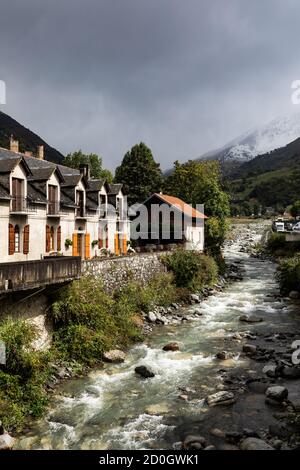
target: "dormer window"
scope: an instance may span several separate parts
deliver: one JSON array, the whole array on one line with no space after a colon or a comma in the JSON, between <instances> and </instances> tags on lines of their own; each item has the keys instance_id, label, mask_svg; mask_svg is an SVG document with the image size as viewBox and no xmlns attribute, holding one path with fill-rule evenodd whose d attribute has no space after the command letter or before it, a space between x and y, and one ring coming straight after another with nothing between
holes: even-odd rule
<instances>
[{"instance_id":1,"label":"dormer window","mask_svg":"<svg viewBox=\"0 0 300 470\"><path fill-rule=\"evenodd\" d=\"M16 212L24 210L25 206L24 191L24 181L21 179L16 178L12 178L12 211Z\"/></svg>"}]
</instances>

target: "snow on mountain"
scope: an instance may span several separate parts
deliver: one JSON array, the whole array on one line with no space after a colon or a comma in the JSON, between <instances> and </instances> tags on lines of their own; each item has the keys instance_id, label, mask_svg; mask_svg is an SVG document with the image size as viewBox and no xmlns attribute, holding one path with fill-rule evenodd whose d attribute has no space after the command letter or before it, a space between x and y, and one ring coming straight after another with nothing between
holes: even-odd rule
<instances>
[{"instance_id":1,"label":"snow on mountain","mask_svg":"<svg viewBox=\"0 0 300 470\"><path fill-rule=\"evenodd\" d=\"M300 113L290 115L277 118L273 120L268 124L260 128L255 129L248 132L230 142L220 149L206 154L199 158L199 160L206 159L218 159L223 162L238 162L242 163L250 160L258 155L266 153L278 148L283 147L300 137Z\"/></svg>"}]
</instances>

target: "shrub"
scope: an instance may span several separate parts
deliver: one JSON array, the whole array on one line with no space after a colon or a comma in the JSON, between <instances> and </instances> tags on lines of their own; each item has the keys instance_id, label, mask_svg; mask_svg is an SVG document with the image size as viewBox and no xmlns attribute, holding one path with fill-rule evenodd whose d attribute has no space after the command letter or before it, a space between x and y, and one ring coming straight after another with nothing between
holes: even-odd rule
<instances>
[{"instance_id":1,"label":"shrub","mask_svg":"<svg viewBox=\"0 0 300 470\"><path fill-rule=\"evenodd\" d=\"M48 360L48 354L36 351L32 347L32 342L36 337L36 332L33 326L23 320L18 320L6 319L0 325L0 339L5 343L6 349L6 363L0 372L0 419L7 429L20 429L24 423L26 416L30 414L35 418L41 416L47 403L47 399L44 387L45 381L49 373Z\"/></svg>"},{"instance_id":2,"label":"shrub","mask_svg":"<svg viewBox=\"0 0 300 470\"><path fill-rule=\"evenodd\" d=\"M295 257L287 259L281 262L278 268L277 267L276 277L279 283L281 291L284 293L288 293L292 290L300 290L300 256L295 256Z\"/></svg>"},{"instance_id":3,"label":"shrub","mask_svg":"<svg viewBox=\"0 0 300 470\"><path fill-rule=\"evenodd\" d=\"M267 250L271 252L272 253L276 252L276 251L284 248L286 244L285 235L281 233L273 232L272 232L269 237L267 241Z\"/></svg>"},{"instance_id":4,"label":"shrub","mask_svg":"<svg viewBox=\"0 0 300 470\"><path fill-rule=\"evenodd\" d=\"M164 257L163 260L169 270L173 271L175 282L177 287L198 290L205 286L210 285L216 280L218 272L217 264L212 257L203 254L196 251L186 251L182 249L179 249L171 254Z\"/></svg>"}]
</instances>

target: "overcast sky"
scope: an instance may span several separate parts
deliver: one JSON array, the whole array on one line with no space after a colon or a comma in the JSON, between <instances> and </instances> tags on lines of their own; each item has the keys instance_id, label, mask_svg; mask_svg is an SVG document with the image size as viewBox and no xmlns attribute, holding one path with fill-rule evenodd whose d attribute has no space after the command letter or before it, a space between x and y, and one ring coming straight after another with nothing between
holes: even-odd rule
<instances>
[{"instance_id":1,"label":"overcast sky","mask_svg":"<svg viewBox=\"0 0 300 470\"><path fill-rule=\"evenodd\" d=\"M119 164L126 151L139 141L143 141L151 148L156 159L166 168L176 159L183 161L195 157L224 144L248 129L269 121L274 117L295 110L290 101L292 80L300 79L300 0L56 0L0 0L0 80L5 80L7 88L7 104L0 108L45 139L48 143L64 153L80 148L86 152L96 152L102 156L105 166L112 169Z\"/></svg>"}]
</instances>

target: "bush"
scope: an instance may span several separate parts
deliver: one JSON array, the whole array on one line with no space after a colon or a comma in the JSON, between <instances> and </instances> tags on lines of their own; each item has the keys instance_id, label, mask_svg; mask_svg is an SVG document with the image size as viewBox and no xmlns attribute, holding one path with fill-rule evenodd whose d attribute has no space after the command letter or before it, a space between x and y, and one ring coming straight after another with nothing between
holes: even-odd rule
<instances>
[{"instance_id":1,"label":"bush","mask_svg":"<svg viewBox=\"0 0 300 470\"><path fill-rule=\"evenodd\" d=\"M273 232L272 232L269 237L267 241L267 250L272 253L276 252L278 250L284 249L284 248L286 244L285 235L281 233Z\"/></svg>"},{"instance_id":2,"label":"bush","mask_svg":"<svg viewBox=\"0 0 300 470\"><path fill-rule=\"evenodd\" d=\"M180 288L187 288L193 290L198 290L205 286L213 284L216 280L218 272L218 268L216 263L212 257L203 254L196 251L186 251L182 249L178 249L170 255L166 255L163 260L169 270L173 271L176 286Z\"/></svg>"},{"instance_id":3,"label":"bush","mask_svg":"<svg viewBox=\"0 0 300 470\"><path fill-rule=\"evenodd\" d=\"M292 290L300 290L300 256L295 256L295 257L287 259L281 262L278 268L277 267L276 277L279 283L281 291L284 293L288 293Z\"/></svg>"},{"instance_id":4,"label":"bush","mask_svg":"<svg viewBox=\"0 0 300 470\"><path fill-rule=\"evenodd\" d=\"M36 332L33 326L22 320L5 319L0 325L0 339L5 343L6 349L6 363L0 372L0 419L7 429L20 429L22 426L27 415L31 414L34 418L41 416L47 403L47 399L44 387L45 381L49 373L48 362L48 355L45 353L34 351L31 345L36 336Z\"/></svg>"}]
</instances>

